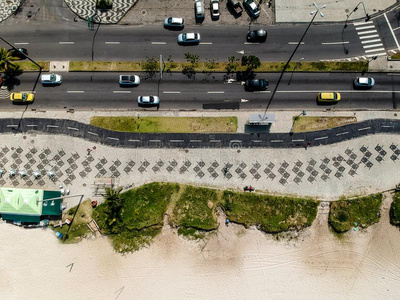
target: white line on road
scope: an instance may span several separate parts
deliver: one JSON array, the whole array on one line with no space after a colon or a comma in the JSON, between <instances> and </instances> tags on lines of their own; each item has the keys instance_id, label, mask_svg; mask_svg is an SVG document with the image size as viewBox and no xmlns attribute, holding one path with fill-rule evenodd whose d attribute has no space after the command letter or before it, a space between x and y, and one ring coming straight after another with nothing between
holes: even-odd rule
<instances>
[{"instance_id":1,"label":"white line on road","mask_svg":"<svg viewBox=\"0 0 400 300\"><path fill-rule=\"evenodd\" d=\"M84 91L67 91L67 93L84 93Z\"/></svg>"},{"instance_id":2,"label":"white line on road","mask_svg":"<svg viewBox=\"0 0 400 300\"><path fill-rule=\"evenodd\" d=\"M349 41L346 41L342 42L330 42L320 43L323 45L334 45L345 44L349 44Z\"/></svg>"},{"instance_id":3,"label":"white line on road","mask_svg":"<svg viewBox=\"0 0 400 300\"><path fill-rule=\"evenodd\" d=\"M184 142L184 140L170 140L170 142Z\"/></svg>"},{"instance_id":4,"label":"white line on road","mask_svg":"<svg viewBox=\"0 0 400 300\"><path fill-rule=\"evenodd\" d=\"M368 25L370 26L356 27L356 30L361 30L375 28L375 25Z\"/></svg>"},{"instance_id":5,"label":"white line on road","mask_svg":"<svg viewBox=\"0 0 400 300\"><path fill-rule=\"evenodd\" d=\"M60 126L54 125L46 125L46 127L53 128L57 128Z\"/></svg>"},{"instance_id":6,"label":"white line on road","mask_svg":"<svg viewBox=\"0 0 400 300\"><path fill-rule=\"evenodd\" d=\"M385 51L385 49L383 48L376 48L378 49L365 50L366 53L369 53L379 51Z\"/></svg>"},{"instance_id":7,"label":"white line on road","mask_svg":"<svg viewBox=\"0 0 400 300\"><path fill-rule=\"evenodd\" d=\"M105 44L115 45L114 44L116 45L121 43L119 42L105 42Z\"/></svg>"},{"instance_id":8,"label":"white line on road","mask_svg":"<svg viewBox=\"0 0 400 300\"><path fill-rule=\"evenodd\" d=\"M27 125L27 127L37 127L39 125Z\"/></svg>"},{"instance_id":9,"label":"white line on road","mask_svg":"<svg viewBox=\"0 0 400 300\"><path fill-rule=\"evenodd\" d=\"M348 132L344 132L336 134L336 136L338 136L348 134Z\"/></svg>"},{"instance_id":10,"label":"white line on road","mask_svg":"<svg viewBox=\"0 0 400 300\"><path fill-rule=\"evenodd\" d=\"M389 21L387 17L386 13L384 13L385 18L387 22L389 28L391 32L396 43L398 49L400 50L400 46L396 37Z\"/></svg>"},{"instance_id":11,"label":"white line on road","mask_svg":"<svg viewBox=\"0 0 400 300\"><path fill-rule=\"evenodd\" d=\"M370 129L372 127L364 127L366 128L362 128L358 129L358 131L362 131Z\"/></svg>"},{"instance_id":12,"label":"white line on road","mask_svg":"<svg viewBox=\"0 0 400 300\"><path fill-rule=\"evenodd\" d=\"M269 93L272 91L255 91L252 93Z\"/></svg>"},{"instance_id":13,"label":"white line on road","mask_svg":"<svg viewBox=\"0 0 400 300\"><path fill-rule=\"evenodd\" d=\"M182 92L178 91L163 91L164 94L179 94Z\"/></svg>"},{"instance_id":14,"label":"white line on road","mask_svg":"<svg viewBox=\"0 0 400 300\"><path fill-rule=\"evenodd\" d=\"M202 45L211 45L214 43L210 42L202 42L198 44Z\"/></svg>"},{"instance_id":15,"label":"white line on road","mask_svg":"<svg viewBox=\"0 0 400 300\"><path fill-rule=\"evenodd\" d=\"M383 53L379 53L370 55L367 55L367 57L382 56L385 56L386 54L384 51Z\"/></svg>"},{"instance_id":16,"label":"white line on road","mask_svg":"<svg viewBox=\"0 0 400 300\"><path fill-rule=\"evenodd\" d=\"M303 139L299 139L295 140L292 140L292 142L302 142L305 140Z\"/></svg>"},{"instance_id":17,"label":"white line on road","mask_svg":"<svg viewBox=\"0 0 400 300\"><path fill-rule=\"evenodd\" d=\"M328 136L324 136L324 137L315 138L314 140L317 140L328 139Z\"/></svg>"},{"instance_id":18,"label":"white line on road","mask_svg":"<svg viewBox=\"0 0 400 300\"><path fill-rule=\"evenodd\" d=\"M283 140L271 140L272 144L273 143L283 142Z\"/></svg>"},{"instance_id":19,"label":"white line on road","mask_svg":"<svg viewBox=\"0 0 400 300\"><path fill-rule=\"evenodd\" d=\"M165 42L151 42L151 44L156 45L164 45L167 43Z\"/></svg>"},{"instance_id":20,"label":"white line on road","mask_svg":"<svg viewBox=\"0 0 400 300\"><path fill-rule=\"evenodd\" d=\"M370 34L371 33L375 33L378 31L376 30L367 30L369 31L358 32L359 35Z\"/></svg>"},{"instance_id":21,"label":"white line on road","mask_svg":"<svg viewBox=\"0 0 400 300\"><path fill-rule=\"evenodd\" d=\"M136 140L130 139L127 141L132 142L140 142L140 140Z\"/></svg>"},{"instance_id":22,"label":"white line on road","mask_svg":"<svg viewBox=\"0 0 400 300\"><path fill-rule=\"evenodd\" d=\"M14 43L14 45L29 45L29 42L17 42L19 43Z\"/></svg>"},{"instance_id":23,"label":"white line on road","mask_svg":"<svg viewBox=\"0 0 400 300\"><path fill-rule=\"evenodd\" d=\"M389 90L385 91L369 90L337 90L337 92L346 93L400 93L400 90L393 90L395 91ZM277 93L311 93L328 92L332 92L330 91L312 90L300 90L294 91L290 90L292 91L277 91Z\"/></svg>"},{"instance_id":24,"label":"white line on road","mask_svg":"<svg viewBox=\"0 0 400 300\"><path fill-rule=\"evenodd\" d=\"M398 28L394 28L393 31L400 29L400 27L396 27Z\"/></svg>"},{"instance_id":25,"label":"white line on road","mask_svg":"<svg viewBox=\"0 0 400 300\"><path fill-rule=\"evenodd\" d=\"M190 140L190 142L201 142L201 140Z\"/></svg>"},{"instance_id":26,"label":"white line on road","mask_svg":"<svg viewBox=\"0 0 400 300\"><path fill-rule=\"evenodd\" d=\"M242 143L242 140L230 140L230 143L234 143L234 142L238 143Z\"/></svg>"},{"instance_id":27,"label":"white line on road","mask_svg":"<svg viewBox=\"0 0 400 300\"><path fill-rule=\"evenodd\" d=\"M258 45L261 43L244 42L245 45Z\"/></svg>"},{"instance_id":28,"label":"white line on road","mask_svg":"<svg viewBox=\"0 0 400 300\"><path fill-rule=\"evenodd\" d=\"M210 140L210 142L221 142L221 140Z\"/></svg>"},{"instance_id":29,"label":"white line on road","mask_svg":"<svg viewBox=\"0 0 400 300\"><path fill-rule=\"evenodd\" d=\"M364 46L363 44L363 48L365 49L377 47L381 47L384 45L381 43L377 44L369 45Z\"/></svg>"},{"instance_id":30,"label":"white line on road","mask_svg":"<svg viewBox=\"0 0 400 300\"><path fill-rule=\"evenodd\" d=\"M367 22L354 22L353 24L354 26L358 26L368 24L372 24L373 22L374 21L369 21Z\"/></svg>"},{"instance_id":31,"label":"white line on road","mask_svg":"<svg viewBox=\"0 0 400 300\"><path fill-rule=\"evenodd\" d=\"M264 142L261 140L252 140L252 142L259 143Z\"/></svg>"},{"instance_id":32,"label":"white line on road","mask_svg":"<svg viewBox=\"0 0 400 300\"><path fill-rule=\"evenodd\" d=\"M375 39L371 40L361 41L362 44L364 44L376 42L381 42L381 39Z\"/></svg>"},{"instance_id":33,"label":"white line on road","mask_svg":"<svg viewBox=\"0 0 400 300\"><path fill-rule=\"evenodd\" d=\"M110 137L106 137L111 140L115 140L119 141L119 139L118 138Z\"/></svg>"},{"instance_id":34,"label":"white line on road","mask_svg":"<svg viewBox=\"0 0 400 300\"><path fill-rule=\"evenodd\" d=\"M70 130L74 130L79 131L79 129L78 128L68 127L66 127Z\"/></svg>"},{"instance_id":35,"label":"white line on road","mask_svg":"<svg viewBox=\"0 0 400 300\"><path fill-rule=\"evenodd\" d=\"M117 90L118 91L113 91L113 93L131 93L131 91L127 91Z\"/></svg>"},{"instance_id":36,"label":"white line on road","mask_svg":"<svg viewBox=\"0 0 400 300\"><path fill-rule=\"evenodd\" d=\"M395 126L391 125L383 125L380 127L385 128L392 128Z\"/></svg>"},{"instance_id":37,"label":"white line on road","mask_svg":"<svg viewBox=\"0 0 400 300\"><path fill-rule=\"evenodd\" d=\"M363 39L376 38L380 36L378 34L374 34L374 35L365 36L361 36L358 38Z\"/></svg>"},{"instance_id":38,"label":"white line on road","mask_svg":"<svg viewBox=\"0 0 400 300\"><path fill-rule=\"evenodd\" d=\"M149 142L161 142L161 140L149 140Z\"/></svg>"},{"instance_id":39,"label":"white line on road","mask_svg":"<svg viewBox=\"0 0 400 300\"><path fill-rule=\"evenodd\" d=\"M74 42L59 42L59 44L63 45L74 44Z\"/></svg>"},{"instance_id":40,"label":"white line on road","mask_svg":"<svg viewBox=\"0 0 400 300\"><path fill-rule=\"evenodd\" d=\"M98 134L93 132L88 131L88 135L89 134L93 135L98 136Z\"/></svg>"},{"instance_id":41,"label":"white line on road","mask_svg":"<svg viewBox=\"0 0 400 300\"><path fill-rule=\"evenodd\" d=\"M18 127L18 125L7 125L7 127Z\"/></svg>"},{"instance_id":42,"label":"white line on road","mask_svg":"<svg viewBox=\"0 0 400 300\"><path fill-rule=\"evenodd\" d=\"M211 94L222 94L226 92L224 91L209 91L206 93Z\"/></svg>"},{"instance_id":43,"label":"white line on road","mask_svg":"<svg viewBox=\"0 0 400 300\"><path fill-rule=\"evenodd\" d=\"M292 45L296 45L299 43L297 42L290 42L287 44ZM303 45L306 43L302 42L299 44Z\"/></svg>"}]
</instances>

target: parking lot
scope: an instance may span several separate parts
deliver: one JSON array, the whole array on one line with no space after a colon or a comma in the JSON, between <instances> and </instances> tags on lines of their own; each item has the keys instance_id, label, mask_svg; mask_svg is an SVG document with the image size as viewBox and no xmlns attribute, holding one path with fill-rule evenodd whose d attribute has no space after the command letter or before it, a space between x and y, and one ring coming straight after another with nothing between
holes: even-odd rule
<instances>
[{"instance_id":1,"label":"parking lot","mask_svg":"<svg viewBox=\"0 0 400 300\"><path fill-rule=\"evenodd\" d=\"M158 24L162 26L165 17L179 17L184 18L186 26L196 25L194 6L195 0L140 0L135 5L118 24L133 25L154 25ZM211 20L210 4L210 0L205 0L205 17L203 22L196 24L204 26L225 25L247 25L251 23L251 19L245 10L243 12L241 16L235 17L227 7L227 0L220 0L220 18L217 20ZM274 14L272 6L269 8L266 0L259 0L261 13L258 19L254 20L251 24L273 24L274 20Z\"/></svg>"}]
</instances>

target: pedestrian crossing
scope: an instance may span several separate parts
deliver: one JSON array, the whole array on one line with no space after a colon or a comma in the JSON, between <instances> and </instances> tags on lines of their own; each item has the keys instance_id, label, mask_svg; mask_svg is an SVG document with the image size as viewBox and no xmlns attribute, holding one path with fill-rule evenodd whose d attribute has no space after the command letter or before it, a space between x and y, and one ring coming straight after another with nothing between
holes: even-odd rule
<instances>
[{"instance_id":1,"label":"pedestrian crossing","mask_svg":"<svg viewBox=\"0 0 400 300\"><path fill-rule=\"evenodd\" d=\"M10 95L10 92L6 89L0 88L0 99L9 99Z\"/></svg>"},{"instance_id":2,"label":"pedestrian crossing","mask_svg":"<svg viewBox=\"0 0 400 300\"><path fill-rule=\"evenodd\" d=\"M382 41L374 24L372 20L367 22L358 22L352 23L355 27L357 33L361 41L365 54L364 58L370 58L376 56L386 55L386 51L383 45Z\"/></svg>"}]
</instances>

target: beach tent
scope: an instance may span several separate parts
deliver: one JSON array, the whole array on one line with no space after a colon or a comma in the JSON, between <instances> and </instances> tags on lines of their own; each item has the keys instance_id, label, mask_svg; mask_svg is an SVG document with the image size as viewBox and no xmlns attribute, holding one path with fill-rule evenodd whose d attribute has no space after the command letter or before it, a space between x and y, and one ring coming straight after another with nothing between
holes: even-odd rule
<instances>
[{"instance_id":1,"label":"beach tent","mask_svg":"<svg viewBox=\"0 0 400 300\"><path fill-rule=\"evenodd\" d=\"M25 189L1 187L0 190L0 214L2 219L5 220L26 223L39 223L41 219L56 216L61 216L61 199L46 201L43 200L59 197L61 196L61 192L57 191L47 191L39 189Z\"/></svg>"}]
</instances>

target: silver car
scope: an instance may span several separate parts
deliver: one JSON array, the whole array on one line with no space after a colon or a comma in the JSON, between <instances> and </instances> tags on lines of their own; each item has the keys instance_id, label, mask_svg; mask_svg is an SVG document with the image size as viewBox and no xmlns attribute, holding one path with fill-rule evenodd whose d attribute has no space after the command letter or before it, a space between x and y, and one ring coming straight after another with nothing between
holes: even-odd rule
<instances>
[{"instance_id":1,"label":"silver car","mask_svg":"<svg viewBox=\"0 0 400 300\"><path fill-rule=\"evenodd\" d=\"M373 78L367 77L357 77L354 81L354 88L363 89L368 89L372 88L375 84L375 80Z\"/></svg>"},{"instance_id":2,"label":"silver car","mask_svg":"<svg viewBox=\"0 0 400 300\"><path fill-rule=\"evenodd\" d=\"M154 106L159 105L160 101L160 98L157 96L139 96L138 99L138 105L141 106Z\"/></svg>"},{"instance_id":3,"label":"silver car","mask_svg":"<svg viewBox=\"0 0 400 300\"><path fill-rule=\"evenodd\" d=\"M60 85L62 82L62 76L57 74L51 73L49 74L45 74L41 76L41 81L42 85Z\"/></svg>"},{"instance_id":4,"label":"silver car","mask_svg":"<svg viewBox=\"0 0 400 300\"><path fill-rule=\"evenodd\" d=\"M140 83L140 77L136 75L120 75L119 80L120 87L121 86L138 86Z\"/></svg>"},{"instance_id":5,"label":"silver car","mask_svg":"<svg viewBox=\"0 0 400 300\"><path fill-rule=\"evenodd\" d=\"M164 27L168 29L183 29L184 27L184 19L182 18L178 18L168 17L170 18L165 18L164 23Z\"/></svg>"},{"instance_id":6,"label":"silver car","mask_svg":"<svg viewBox=\"0 0 400 300\"><path fill-rule=\"evenodd\" d=\"M198 44L200 41L200 34L198 33L183 33L178 35L178 44L183 45L189 45Z\"/></svg>"},{"instance_id":7,"label":"silver car","mask_svg":"<svg viewBox=\"0 0 400 300\"><path fill-rule=\"evenodd\" d=\"M220 17L219 0L212 0L210 1L210 5L211 15L212 19L218 19Z\"/></svg>"}]
</instances>

